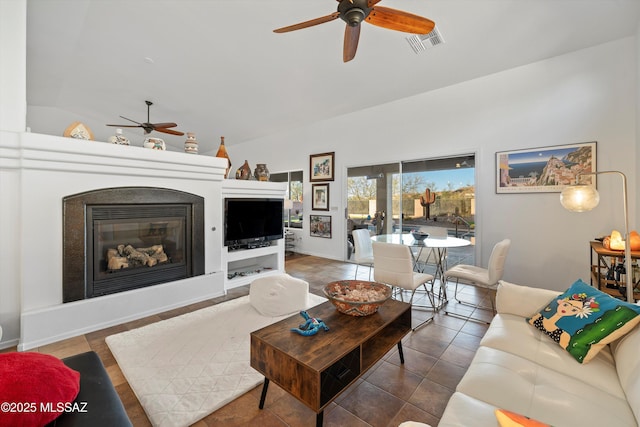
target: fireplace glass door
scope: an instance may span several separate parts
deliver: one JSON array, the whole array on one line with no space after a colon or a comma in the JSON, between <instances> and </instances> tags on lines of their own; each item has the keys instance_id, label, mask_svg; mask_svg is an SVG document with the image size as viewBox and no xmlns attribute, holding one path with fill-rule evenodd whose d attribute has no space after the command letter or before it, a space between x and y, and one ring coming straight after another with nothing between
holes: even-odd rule
<instances>
[{"instance_id":1,"label":"fireplace glass door","mask_svg":"<svg viewBox=\"0 0 640 427\"><path fill-rule=\"evenodd\" d=\"M191 205L125 205L87 206L87 223L92 229L87 230L88 244L87 282L92 285L87 288L89 297L108 294L191 276L189 266L191 242L190 225Z\"/></svg>"}]
</instances>

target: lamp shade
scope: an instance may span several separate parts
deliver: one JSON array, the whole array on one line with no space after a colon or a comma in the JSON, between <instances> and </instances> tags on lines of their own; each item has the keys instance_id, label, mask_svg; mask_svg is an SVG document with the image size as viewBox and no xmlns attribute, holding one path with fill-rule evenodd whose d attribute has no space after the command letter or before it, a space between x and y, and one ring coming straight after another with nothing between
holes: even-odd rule
<instances>
[{"instance_id":1,"label":"lamp shade","mask_svg":"<svg viewBox=\"0 0 640 427\"><path fill-rule=\"evenodd\" d=\"M289 199L285 199L284 202L284 209L292 209L293 207L293 200Z\"/></svg>"},{"instance_id":2,"label":"lamp shade","mask_svg":"<svg viewBox=\"0 0 640 427\"><path fill-rule=\"evenodd\" d=\"M561 192L560 201L563 207L569 211L580 212L590 211L598 205L599 201L599 195L597 190L592 186L584 184L578 184L576 185L568 186Z\"/></svg>"}]
</instances>

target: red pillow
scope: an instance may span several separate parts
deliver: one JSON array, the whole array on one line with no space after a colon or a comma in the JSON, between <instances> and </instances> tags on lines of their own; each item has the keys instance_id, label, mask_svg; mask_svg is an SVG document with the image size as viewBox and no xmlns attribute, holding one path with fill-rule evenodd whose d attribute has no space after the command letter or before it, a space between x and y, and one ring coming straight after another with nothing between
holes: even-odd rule
<instances>
[{"instance_id":1,"label":"red pillow","mask_svg":"<svg viewBox=\"0 0 640 427\"><path fill-rule=\"evenodd\" d=\"M0 425L18 427L42 426L54 420L64 411L65 405L74 401L80 389L80 373L69 368L59 359L50 355L32 352L12 352L0 354Z\"/></svg>"}]
</instances>

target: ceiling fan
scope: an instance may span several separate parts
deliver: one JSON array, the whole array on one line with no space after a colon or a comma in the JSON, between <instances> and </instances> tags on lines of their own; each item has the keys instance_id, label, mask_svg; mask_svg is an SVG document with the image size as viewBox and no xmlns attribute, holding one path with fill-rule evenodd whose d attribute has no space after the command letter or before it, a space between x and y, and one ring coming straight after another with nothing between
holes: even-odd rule
<instances>
[{"instance_id":1,"label":"ceiling fan","mask_svg":"<svg viewBox=\"0 0 640 427\"><path fill-rule=\"evenodd\" d=\"M136 125L129 125L107 124L107 126L122 127L126 127L130 128L139 127L143 128L145 134L149 134L150 132L155 131L180 136L185 134L182 132L170 129L168 128L176 127L178 124L170 122L164 123L150 123L149 115L150 111L150 106L154 104L148 100L144 102L147 104L147 110L148 114L147 118L147 122L143 123L137 122L128 118L123 116L118 116L131 122L136 123Z\"/></svg>"},{"instance_id":2,"label":"ceiling fan","mask_svg":"<svg viewBox=\"0 0 640 427\"><path fill-rule=\"evenodd\" d=\"M435 26L434 21L406 12L376 5L382 0L337 0L339 4L336 12L329 15L274 30L275 33L283 33L301 29L332 21L340 17L346 23L343 52L343 61L348 62L355 57L360 34L360 24L364 21L383 28L409 33L420 34L429 34Z\"/></svg>"}]
</instances>

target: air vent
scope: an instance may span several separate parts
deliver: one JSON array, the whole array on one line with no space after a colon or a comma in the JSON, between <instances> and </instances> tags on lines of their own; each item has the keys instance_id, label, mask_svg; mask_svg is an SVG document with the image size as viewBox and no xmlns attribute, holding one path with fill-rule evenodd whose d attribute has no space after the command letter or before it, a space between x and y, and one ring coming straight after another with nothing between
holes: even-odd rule
<instances>
[{"instance_id":1,"label":"air vent","mask_svg":"<svg viewBox=\"0 0 640 427\"><path fill-rule=\"evenodd\" d=\"M413 35L406 37L407 40L412 48L416 54L418 54L430 48L432 48L444 43L444 40L437 27L433 27L435 28L429 33L424 35Z\"/></svg>"}]
</instances>

